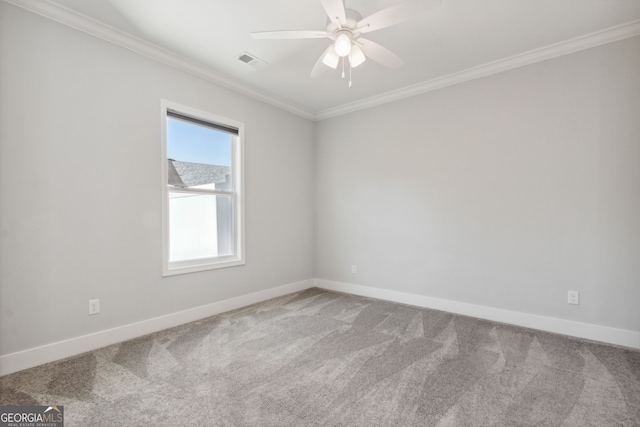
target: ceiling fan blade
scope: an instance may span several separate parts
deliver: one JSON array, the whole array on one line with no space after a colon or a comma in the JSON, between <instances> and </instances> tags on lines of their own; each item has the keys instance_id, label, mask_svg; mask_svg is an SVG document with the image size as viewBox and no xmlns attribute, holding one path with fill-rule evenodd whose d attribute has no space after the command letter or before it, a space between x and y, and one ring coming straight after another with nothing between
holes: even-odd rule
<instances>
[{"instance_id":1,"label":"ceiling fan blade","mask_svg":"<svg viewBox=\"0 0 640 427\"><path fill-rule=\"evenodd\" d=\"M317 61L312 69L310 77L312 78L316 78L320 76L327 70L328 66L327 66L323 63L323 59L329 50L333 48L333 45L330 45L322 54Z\"/></svg>"},{"instance_id":2,"label":"ceiling fan blade","mask_svg":"<svg viewBox=\"0 0 640 427\"><path fill-rule=\"evenodd\" d=\"M387 67L394 69L398 68L404 64L403 60L386 48L376 43L366 39L359 38L355 43L360 45L365 56Z\"/></svg>"},{"instance_id":3,"label":"ceiling fan blade","mask_svg":"<svg viewBox=\"0 0 640 427\"><path fill-rule=\"evenodd\" d=\"M425 11L439 6L442 0L409 0L379 11L365 18L358 22L356 27L358 32L366 33L395 25L411 18Z\"/></svg>"},{"instance_id":4,"label":"ceiling fan blade","mask_svg":"<svg viewBox=\"0 0 640 427\"><path fill-rule=\"evenodd\" d=\"M329 37L331 34L325 31L298 31L294 30L292 31L274 31L252 32L251 35L254 39L305 39L320 38Z\"/></svg>"},{"instance_id":5,"label":"ceiling fan blade","mask_svg":"<svg viewBox=\"0 0 640 427\"><path fill-rule=\"evenodd\" d=\"M346 14L343 2L343 0L320 0L328 16L332 23L341 27L346 23Z\"/></svg>"}]
</instances>

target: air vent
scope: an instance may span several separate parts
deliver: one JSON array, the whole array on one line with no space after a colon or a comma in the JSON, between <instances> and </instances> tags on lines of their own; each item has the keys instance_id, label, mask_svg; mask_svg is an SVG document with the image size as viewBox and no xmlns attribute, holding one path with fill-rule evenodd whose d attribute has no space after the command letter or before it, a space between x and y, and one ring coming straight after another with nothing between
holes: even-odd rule
<instances>
[{"instance_id":1,"label":"air vent","mask_svg":"<svg viewBox=\"0 0 640 427\"><path fill-rule=\"evenodd\" d=\"M243 52L237 56L238 60L255 68L261 68L267 65L268 64L264 61L247 52Z\"/></svg>"},{"instance_id":2,"label":"air vent","mask_svg":"<svg viewBox=\"0 0 640 427\"><path fill-rule=\"evenodd\" d=\"M256 59L246 53L242 53L237 59L241 61L242 62L247 63L247 64L255 60Z\"/></svg>"}]
</instances>

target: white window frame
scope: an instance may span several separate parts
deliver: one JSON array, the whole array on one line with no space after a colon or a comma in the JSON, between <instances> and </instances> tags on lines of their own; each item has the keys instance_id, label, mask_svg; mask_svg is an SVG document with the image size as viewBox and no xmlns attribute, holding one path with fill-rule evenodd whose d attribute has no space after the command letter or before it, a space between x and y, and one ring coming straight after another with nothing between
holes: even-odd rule
<instances>
[{"instance_id":1,"label":"white window frame","mask_svg":"<svg viewBox=\"0 0 640 427\"><path fill-rule=\"evenodd\" d=\"M161 157L162 213L163 277L242 265L245 265L244 218L244 124L230 119L165 100L161 100L161 128L162 132ZM167 124L168 110L174 111L189 117L211 123L237 129L239 135L232 137L232 179L232 191L192 189L177 190L168 184L167 139ZM232 198L234 217L234 243L235 251L233 255L170 262L170 225L169 194L170 190L188 192L226 195Z\"/></svg>"}]
</instances>

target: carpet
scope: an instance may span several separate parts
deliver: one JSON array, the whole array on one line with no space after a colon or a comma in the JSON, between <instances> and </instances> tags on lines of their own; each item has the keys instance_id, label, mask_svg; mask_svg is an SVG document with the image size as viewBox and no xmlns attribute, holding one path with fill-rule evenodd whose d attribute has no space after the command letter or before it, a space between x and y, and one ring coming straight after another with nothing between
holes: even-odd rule
<instances>
[{"instance_id":1,"label":"carpet","mask_svg":"<svg viewBox=\"0 0 640 427\"><path fill-rule=\"evenodd\" d=\"M5 405L64 405L66 426L524 426L640 426L640 352L628 349L447 313L313 288L295 293L0 378L0 404Z\"/></svg>"}]
</instances>

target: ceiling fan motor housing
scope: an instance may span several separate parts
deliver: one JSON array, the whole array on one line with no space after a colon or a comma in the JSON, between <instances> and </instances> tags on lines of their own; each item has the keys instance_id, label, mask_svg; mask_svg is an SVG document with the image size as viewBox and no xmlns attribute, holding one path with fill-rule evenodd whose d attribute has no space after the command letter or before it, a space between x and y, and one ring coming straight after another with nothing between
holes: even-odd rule
<instances>
[{"instance_id":1,"label":"ceiling fan motor housing","mask_svg":"<svg viewBox=\"0 0 640 427\"><path fill-rule=\"evenodd\" d=\"M354 34L358 23L362 18L361 14L356 11L352 9L345 9L346 21L341 29L338 25L331 22L331 21L328 17L326 21L327 25L327 32L332 33L336 36L338 31L347 31L352 34Z\"/></svg>"}]
</instances>

